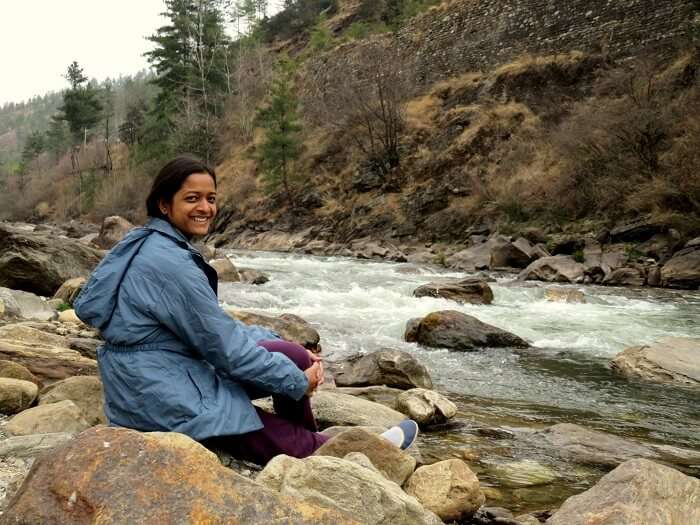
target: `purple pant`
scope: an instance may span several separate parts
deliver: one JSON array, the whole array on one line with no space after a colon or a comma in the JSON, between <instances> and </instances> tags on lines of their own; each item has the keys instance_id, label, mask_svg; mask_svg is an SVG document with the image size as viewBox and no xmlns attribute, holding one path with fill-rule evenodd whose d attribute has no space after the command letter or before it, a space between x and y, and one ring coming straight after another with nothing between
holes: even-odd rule
<instances>
[{"instance_id":1,"label":"purple pant","mask_svg":"<svg viewBox=\"0 0 700 525\"><path fill-rule=\"evenodd\" d=\"M256 407L257 412L264 426L262 429L244 434L211 438L204 445L225 450L236 458L253 462L260 465L264 465L275 456L281 454L302 458L309 456L330 438L319 433L312 411L309 397L305 396L298 401L281 395L272 395L275 414L271 414ZM281 340L265 340L257 343L269 351L282 353L297 365L301 370L305 370L311 366L312 362L305 348L295 343ZM246 389L251 399L265 397L271 394L247 385Z\"/></svg>"}]
</instances>

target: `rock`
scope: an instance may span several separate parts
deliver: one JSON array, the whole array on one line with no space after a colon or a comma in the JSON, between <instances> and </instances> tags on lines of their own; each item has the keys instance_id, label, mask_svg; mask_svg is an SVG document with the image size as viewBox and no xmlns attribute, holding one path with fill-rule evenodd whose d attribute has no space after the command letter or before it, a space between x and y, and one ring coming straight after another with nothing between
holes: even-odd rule
<instances>
[{"instance_id":1,"label":"rock","mask_svg":"<svg viewBox=\"0 0 700 525\"><path fill-rule=\"evenodd\" d=\"M684 248L700 248L700 237L696 237L685 244Z\"/></svg>"},{"instance_id":2,"label":"rock","mask_svg":"<svg viewBox=\"0 0 700 525\"><path fill-rule=\"evenodd\" d=\"M465 303L470 304L491 304L493 300L493 293L491 288L486 282L476 279L467 278L467 279L439 282L432 282L421 286L414 290L413 295L416 297L439 297L455 301L461 304Z\"/></svg>"},{"instance_id":3,"label":"rock","mask_svg":"<svg viewBox=\"0 0 700 525\"><path fill-rule=\"evenodd\" d=\"M457 412L457 406L441 394L432 390L428 390L421 388L414 388L399 395L396 402L396 409L405 414L422 426L427 426L444 423L455 416Z\"/></svg>"},{"instance_id":4,"label":"rock","mask_svg":"<svg viewBox=\"0 0 700 525\"><path fill-rule=\"evenodd\" d=\"M661 276L662 286L671 288L690 289L696 289L700 288L700 249L691 246L678 252L668 261L664 265L661 270Z\"/></svg>"},{"instance_id":5,"label":"rock","mask_svg":"<svg viewBox=\"0 0 700 525\"><path fill-rule=\"evenodd\" d=\"M481 490L478 478L463 461L456 459L450 459L425 466L419 467L410 478L406 486L406 492L414 497L427 509L435 513L444 521L455 521L470 517L485 503L485 497Z\"/></svg>"},{"instance_id":6,"label":"rock","mask_svg":"<svg viewBox=\"0 0 700 525\"><path fill-rule=\"evenodd\" d=\"M283 314L278 317L273 317L229 308L225 308L226 313L233 318L238 320L248 325L256 325L265 327L277 333L285 340L295 342L311 350L316 350L319 346L320 337L318 333L308 322L297 316L292 314Z\"/></svg>"},{"instance_id":7,"label":"rock","mask_svg":"<svg viewBox=\"0 0 700 525\"><path fill-rule=\"evenodd\" d=\"M44 388L41 392L39 400L39 405L43 405L68 400L72 401L81 409L86 420L90 425L107 424L107 419L104 413L104 397L102 384L98 376L75 376L54 383Z\"/></svg>"},{"instance_id":8,"label":"rock","mask_svg":"<svg viewBox=\"0 0 700 525\"><path fill-rule=\"evenodd\" d=\"M404 415L383 405L345 394L338 393L331 390L320 390L310 399L316 419L321 428L337 425L346 426L382 426L388 428L397 424L405 419Z\"/></svg>"},{"instance_id":9,"label":"rock","mask_svg":"<svg viewBox=\"0 0 700 525\"><path fill-rule=\"evenodd\" d=\"M338 387L333 390L339 393L346 394L365 399L374 402L379 403L390 408L395 409L396 407L396 400L398 397L404 390L396 388L393 388L382 385L377 386L355 387Z\"/></svg>"},{"instance_id":10,"label":"rock","mask_svg":"<svg viewBox=\"0 0 700 525\"><path fill-rule=\"evenodd\" d=\"M68 309L63 311L58 314L58 321L62 323L70 323L84 326L84 324L80 318L78 317L73 309Z\"/></svg>"},{"instance_id":11,"label":"rock","mask_svg":"<svg viewBox=\"0 0 700 525\"><path fill-rule=\"evenodd\" d=\"M65 346L66 342L65 337L44 331L33 326L29 323L22 322L10 324L0 327L0 341L9 341L31 345L36 344L43 344L57 346Z\"/></svg>"},{"instance_id":12,"label":"rock","mask_svg":"<svg viewBox=\"0 0 700 525\"><path fill-rule=\"evenodd\" d=\"M0 378L7 378L18 379L38 384L39 380L24 366L20 364L7 360L0 360Z\"/></svg>"},{"instance_id":13,"label":"rock","mask_svg":"<svg viewBox=\"0 0 700 525\"><path fill-rule=\"evenodd\" d=\"M332 365L336 386L353 386L384 385L395 388L406 389L417 387L432 389L432 380L426 368L422 365L409 353L397 350L386 349L349 359Z\"/></svg>"},{"instance_id":14,"label":"rock","mask_svg":"<svg viewBox=\"0 0 700 525\"><path fill-rule=\"evenodd\" d=\"M446 264L449 268L453 268L468 271L484 270L489 269L491 260L491 240L487 242L473 246L449 256L446 260Z\"/></svg>"},{"instance_id":15,"label":"rock","mask_svg":"<svg viewBox=\"0 0 700 525\"><path fill-rule=\"evenodd\" d=\"M68 337L67 340L69 348L78 351L83 356L92 359L97 359L97 348L104 342L98 339L79 337Z\"/></svg>"},{"instance_id":16,"label":"rock","mask_svg":"<svg viewBox=\"0 0 700 525\"><path fill-rule=\"evenodd\" d=\"M645 285L646 279L644 272L642 269L635 267L624 267L612 271L604 278L602 283L605 285L618 286L636 286L640 287Z\"/></svg>"},{"instance_id":17,"label":"rock","mask_svg":"<svg viewBox=\"0 0 700 525\"><path fill-rule=\"evenodd\" d=\"M39 457L24 483L3 517L9 523L173 523L191 524L224 523L254 525L277 523L340 525L358 524L344 515L281 496L221 465L214 454L182 434L168 433L142 433L122 428L96 427L82 433L72 440L53 449L52 453Z\"/></svg>"},{"instance_id":18,"label":"rock","mask_svg":"<svg viewBox=\"0 0 700 525\"><path fill-rule=\"evenodd\" d=\"M297 501L339 510L353 516L359 522L366 525L438 525L442 523L436 516L422 507L415 498L404 493L398 485L388 480L381 475L353 462L338 458L325 456L312 456L302 460L281 455L272 459L256 479L256 481Z\"/></svg>"},{"instance_id":19,"label":"rock","mask_svg":"<svg viewBox=\"0 0 700 525\"><path fill-rule=\"evenodd\" d=\"M470 351L485 347L509 347L526 348L530 346L527 342L515 335L480 321L474 317L455 311L448 310L430 313L420 321L415 331L415 339L419 344L431 347L447 348L453 350Z\"/></svg>"},{"instance_id":20,"label":"rock","mask_svg":"<svg viewBox=\"0 0 700 525\"><path fill-rule=\"evenodd\" d=\"M543 257L534 261L521 272L518 276L518 280L537 280L549 282L562 282L579 283L583 282L584 270L583 264L577 262L571 257L564 255Z\"/></svg>"},{"instance_id":21,"label":"rock","mask_svg":"<svg viewBox=\"0 0 700 525\"><path fill-rule=\"evenodd\" d=\"M493 477L497 478L501 485L509 487L526 487L549 484L562 477L552 469L536 461L528 459L524 459L519 461L491 465L489 469Z\"/></svg>"},{"instance_id":22,"label":"rock","mask_svg":"<svg viewBox=\"0 0 700 525\"><path fill-rule=\"evenodd\" d=\"M58 238L54 235L38 232L22 232L0 224L0 286L34 293L39 295L52 296L66 280L76 277L88 275L101 259L102 253L75 240L67 238Z\"/></svg>"},{"instance_id":23,"label":"rock","mask_svg":"<svg viewBox=\"0 0 700 525\"><path fill-rule=\"evenodd\" d=\"M67 400L56 403L38 406L28 409L12 417L4 428L9 435L23 435L62 432L79 432L91 426L84 418L81 409L71 401Z\"/></svg>"},{"instance_id":24,"label":"rock","mask_svg":"<svg viewBox=\"0 0 700 525\"><path fill-rule=\"evenodd\" d=\"M54 295L54 299L59 299L63 302L72 306L74 300L76 299L87 279L84 277L78 277L65 281L59 288Z\"/></svg>"},{"instance_id":25,"label":"rock","mask_svg":"<svg viewBox=\"0 0 700 525\"><path fill-rule=\"evenodd\" d=\"M514 268L525 268L532 260L530 253L531 246L527 240L522 239L518 245L511 242L509 238L502 236L496 236L491 242L490 267L495 268L511 267Z\"/></svg>"},{"instance_id":26,"label":"rock","mask_svg":"<svg viewBox=\"0 0 700 525\"><path fill-rule=\"evenodd\" d=\"M24 410L30 407L36 399L38 392L38 387L35 383L25 380L1 377L0 380L0 413L7 414L15 414Z\"/></svg>"},{"instance_id":27,"label":"rock","mask_svg":"<svg viewBox=\"0 0 700 525\"><path fill-rule=\"evenodd\" d=\"M15 436L0 440L0 458L8 457L33 458L47 450L64 443L73 438L75 434L66 432L56 432L58 433L32 434L24 436Z\"/></svg>"},{"instance_id":28,"label":"rock","mask_svg":"<svg viewBox=\"0 0 700 525\"><path fill-rule=\"evenodd\" d=\"M95 244L102 249L109 250L121 240L130 230L134 228L134 225L122 217L118 216L111 216L104 219L98 236L94 241Z\"/></svg>"},{"instance_id":29,"label":"rock","mask_svg":"<svg viewBox=\"0 0 700 525\"><path fill-rule=\"evenodd\" d=\"M256 285L261 285L267 283L270 279L268 275L258 270L247 268L239 268L238 271L240 278L241 282Z\"/></svg>"},{"instance_id":30,"label":"rock","mask_svg":"<svg viewBox=\"0 0 700 525\"><path fill-rule=\"evenodd\" d=\"M20 327L42 334L45 339L58 338L63 341L60 347L51 342L44 342L40 339L33 340L28 338L24 340L12 338L3 333L4 329L17 327L19 325L10 325L0 328L0 359L7 360L23 365L42 383L49 383L77 375L97 375L97 364L95 360L84 357L78 352L65 347L65 339L60 336L45 333L30 328Z\"/></svg>"},{"instance_id":31,"label":"rock","mask_svg":"<svg viewBox=\"0 0 700 525\"><path fill-rule=\"evenodd\" d=\"M407 260L404 253L391 243L384 241L377 241L370 239L358 239L351 242L350 247L354 257L361 259L373 259L377 258L399 262L406 262Z\"/></svg>"},{"instance_id":32,"label":"rock","mask_svg":"<svg viewBox=\"0 0 700 525\"><path fill-rule=\"evenodd\" d=\"M192 243L193 245L200 253L206 261L210 261L216 258L216 247L212 244L208 244L201 241L196 242Z\"/></svg>"},{"instance_id":33,"label":"rock","mask_svg":"<svg viewBox=\"0 0 700 525\"><path fill-rule=\"evenodd\" d=\"M658 455L651 448L623 438L570 423L556 424L541 431L537 432L537 436L553 447L555 452L565 458L579 463L599 465L616 466L630 459L637 458L654 458Z\"/></svg>"},{"instance_id":34,"label":"rock","mask_svg":"<svg viewBox=\"0 0 700 525\"><path fill-rule=\"evenodd\" d=\"M557 512L546 521L547 525L591 525L595 524L636 525L683 525L700 522L700 480L685 475L672 468L644 459L635 459L626 462L604 476L595 486L581 494L568 498Z\"/></svg>"},{"instance_id":35,"label":"rock","mask_svg":"<svg viewBox=\"0 0 700 525\"><path fill-rule=\"evenodd\" d=\"M660 287L662 284L662 275L660 266L654 265L649 268L647 274L647 285L651 287Z\"/></svg>"},{"instance_id":36,"label":"rock","mask_svg":"<svg viewBox=\"0 0 700 525\"><path fill-rule=\"evenodd\" d=\"M381 474L381 473L374 465L368 457L364 454L360 452L352 452L343 457L344 460L349 461L368 469Z\"/></svg>"},{"instance_id":37,"label":"rock","mask_svg":"<svg viewBox=\"0 0 700 525\"><path fill-rule=\"evenodd\" d=\"M579 290L563 288L549 288L545 290L545 298L551 302L557 302L574 303L585 304L586 300L583 292Z\"/></svg>"},{"instance_id":38,"label":"rock","mask_svg":"<svg viewBox=\"0 0 700 525\"><path fill-rule=\"evenodd\" d=\"M547 242L547 237L543 230L539 228L533 227L529 227L524 229L520 233L522 237L523 237L533 244L543 244Z\"/></svg>"},{"instance_id":39,"label":"rock","mask_svg":"<svg viewBox=\"0 0 700 525\"><path fill-rule=\"evenodd\" d=\"M647 218L619 225L610 231L610 242L616 243L621 242L644 242L656 235L665 233L669 228L665 225L651 222Z\"/></svg>"},{"instance_id":40,"label":"rock","mask_svg":"<svg viewBox=\"0 0 700 525\"><path fill-rule=\"evenodd\" d=\"M668 383L693 387L700 387L700 340L668 337L651 344L628 348L616 356L610 363L612 370L625 376L662 383Z\"/></svg>"},{"instance_id":41,"label":"rock","mask_svg":"<svg viewBox=\"0 0 700 525\"><path fill-rule=\"evenodd\" d=\"M676 250L682 246L682 240L679 232L673 229L669 229L666 233L658 233L654 235L646 241L640 244L635 247L637 251L647 257L650 257L658 261L666 261Z\"/></svg>"},{"instance_id":42,"label":"rock","mask_svg":"<svg viewBox=\"0 0 700 525\"><path fill-rule=\"evenodd\" d=\"M361 428L352 428L337 435L319 448L314 455L319 456L330 456L342 458L353 452L361 452L369 459L374 467L388 479L401 486L413 472L416 466L416 460L412 457L385 439L375 434Z\"/></svg>"},{"instance_id":43,"label":"rock","mask_svg":"<svg viewBox=\"0 0 700 525\"><path fill-rule=\"evenodd\" d=\"M586 244L586 239L577 236L567 235L559 235L551 239L549 244L551 248L551 253L553 256L562 255L573 255L575 252L583 250Z\"/></svg>"},{"instance_id":44,"label":"rock","mask_svg":"<svg viewBox=\"0 0 700 525\"><path fill-rule=\"evenodd\" d=\"M57 316L56 310L43 299L32 293L19 290L14 290L6 288L0 288L0 298L3 298L8 317L17 317L28 320L47 321L55 319Z\"/></svg>"},{"instance_id":45,"label":"rock","mask_svg":"<svg viewBox=\"0 0 700 525\"><path fill-rule=\"evenodd\" d=\"M213 267L216 271L220 281L235 282L241 282L241 276L236 267L229 258L223 258L221 259L214 259L209 261L209 265Z\"/></svg>"}]
</instances>

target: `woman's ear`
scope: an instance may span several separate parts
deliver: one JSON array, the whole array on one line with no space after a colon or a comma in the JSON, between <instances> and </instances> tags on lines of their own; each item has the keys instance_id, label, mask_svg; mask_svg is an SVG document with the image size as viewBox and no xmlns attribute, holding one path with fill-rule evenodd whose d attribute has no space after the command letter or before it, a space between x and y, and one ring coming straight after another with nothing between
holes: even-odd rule
<instances>
[{"instance_id":1,"label":"woman's ear","mask_svg":"<svg viewBox=\"0 0 700 525\"><path fill-rule=\"evenodd\" d=\"M160 200L158 204L160 212L164 215L167 216L169 211L169 206L164 200Z\"/></svg>"}]
</instances>

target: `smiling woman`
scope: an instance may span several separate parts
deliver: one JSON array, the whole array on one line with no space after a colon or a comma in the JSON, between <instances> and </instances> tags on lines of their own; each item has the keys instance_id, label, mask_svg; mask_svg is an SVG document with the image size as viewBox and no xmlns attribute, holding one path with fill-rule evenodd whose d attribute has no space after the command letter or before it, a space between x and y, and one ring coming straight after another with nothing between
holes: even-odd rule
<instances>
[{"instance_id":1,"label":"smiling woman","mask_svg":"<svg viewBox=\"0 0 700 525\"><path fill-rule=\"evenodd\" d=\"M228 450L238 457L261 463L280 453L298 457L307 457L329 438L317 432L308 396L323 382L323 369L320 358L299 345L281 340L277 334L258 326L248 326L229 317L220 307L217 298L217 274L191 243L192 237L206 234L217 212L215 171L192 156L179 156L164 166L155 179L146 203L150 219L144 227L132 230L100 263L74 304L77 315L86 323L100 330L105 341L97 355L104 388L106 414L111 424L146 431L176 431ZM276 414L269 414L253 406L250 398L273 395Z\"/></svg>"}]
</instances>

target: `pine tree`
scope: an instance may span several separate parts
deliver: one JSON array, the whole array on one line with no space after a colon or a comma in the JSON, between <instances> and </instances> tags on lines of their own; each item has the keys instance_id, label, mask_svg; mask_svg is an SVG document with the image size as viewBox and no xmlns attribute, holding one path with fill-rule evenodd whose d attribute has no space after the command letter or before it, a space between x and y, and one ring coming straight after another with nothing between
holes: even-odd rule
<instances>
[{"instance_id":1,"label":"pine tree","mask_svg":"<svg viewBox=\"0 0 700 525\"><path fill-rule=\"evenodd\" d=\"M260 147L258 158L263 176L269 191L276 191L281 188L290 207L294 207L294 202L292 190L293 174L293 164L300 156L302 151L301 126L297 99L293 91L293 78L295 71L295 63L287 58L283 58L277 66L276 77L271 86L267 105L258 111L257 120L265 131L265 138Z\"/></svg>"},{"instance_id":2,"label":"pine tree","mask_svg":"<svg viewBox=\"0 0 700 525\"><path fill-rule=\"evenodd\" d=\"M161 27L149 39L157 46L145 55L156 71L158 77L152 82L161 89L156 99L149 129L150 141L169 142L174 149L186 149L211 161L216 149L215 132L217 121L222 115L224 95L229 91L226 59L229 41L224 29L224 0L166 0L166 11L162 14L169 18L169 23Z\"/></svg>"},{"instance_id":3,"label":"pine tree","mask_svg":"<svg viewBox=\"0 0 700 525\"><path fill-rule=\"evenodd\" d=\"M100 120L102 111L102 105L99 99L99 90L87 82L87 78L75 60L68 68L66 78L70 84L70 88L63 93L63 105L59 107L59 114L58 118L67 122L75 145L78 145L86 139L91 131Z\"/></svg>"}]
</instances>

